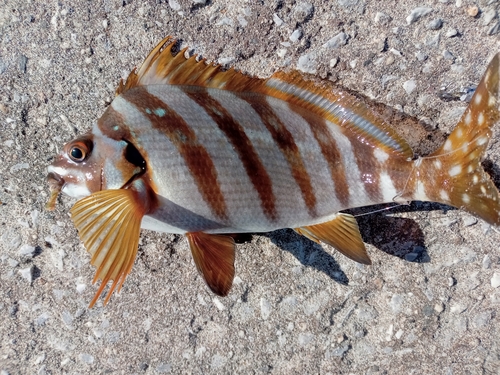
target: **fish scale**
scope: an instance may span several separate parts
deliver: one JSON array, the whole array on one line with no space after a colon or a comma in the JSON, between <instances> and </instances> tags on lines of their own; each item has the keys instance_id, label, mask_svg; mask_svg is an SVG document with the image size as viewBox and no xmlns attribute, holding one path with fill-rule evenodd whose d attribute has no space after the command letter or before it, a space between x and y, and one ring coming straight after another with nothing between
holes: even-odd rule
<instances>
[{"instance_id":1,"label":"fish scale","mask_svg":"<svg viewBox=\"0 0 500 375\"><path fill-rule=\"evenodd\" d=\"M72 218L97 270L96 279L102 282L91 304L95 303L109 281L113 281L105 303L116 288L120 288L131 269L137 250L139 227L186 235L196 266L212 291L220 295L228 295L234 275L235 244L231 233L264 232L291 227L313 241L329 244L354 261L371 264L354 216L340 212L349 208L383 203L419 200L440 202L467 210L496 226L500 225L499 192L480 164L491 135L491 127L499 120L499 54L493 58L464 115L445 143L431 155L415 157L405 140L359 98L330 83L310 80L299 72L278 72L268 79L253 78L231 69L225 71L218 67L172 51L175 41L167 38L152 51L138 71L132 71L126 82L120 82L116 97L89 134L67 144L47 171L52 194L48 206L54 206L59 191L80 198L71 210Z\"/></svg>"}]
</instances>

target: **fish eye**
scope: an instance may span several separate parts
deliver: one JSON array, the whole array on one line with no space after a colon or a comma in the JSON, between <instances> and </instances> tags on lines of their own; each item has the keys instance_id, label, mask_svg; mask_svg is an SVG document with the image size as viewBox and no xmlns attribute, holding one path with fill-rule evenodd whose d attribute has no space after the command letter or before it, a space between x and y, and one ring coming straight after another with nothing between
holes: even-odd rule
<instances>
[{"instance_id":1,"label":"fish eye","mask_svg":"<svg viewBox=\"0 0 500 375\"><path fill-rule=\"evenodd\" d=\"M72 160L77 161L82 161L85 157L85 155L83 151L78 147L73 147L70 152L70 157L71 155Z\"/></svg>"},{"instance_id":2,"label":"fish eye","mask_svg":"<svg viewBox=\"0 0 500 375\"><path fill-rule=\"evenodd\" d=\"M78 163L82 162L87 159L90 154L92 147L92 142L88 140L78 140L69 145L67 153L71 160Z\"/></svg>"}]
</instances>

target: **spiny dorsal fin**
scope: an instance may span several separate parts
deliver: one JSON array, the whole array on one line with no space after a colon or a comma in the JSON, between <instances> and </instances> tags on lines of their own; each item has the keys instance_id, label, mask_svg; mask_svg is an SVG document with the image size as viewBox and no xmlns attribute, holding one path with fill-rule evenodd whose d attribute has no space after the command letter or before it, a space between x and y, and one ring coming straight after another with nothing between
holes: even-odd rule
<instances>
[{"instance_id":1,"label":"spiny dorsal fin","mask_svg":"<svg viewBox=\"0 0 500 375\"><path fill-rule=\"evenodd\" d=\"M97 192L76 202L70 211L72 220L79 232L79 236L85 247L92 257L91 264L97 268L93 283L98 280L102 280L99 288L89 306L91 308L102 293L108 281L113 281L103 304L107 303L116 287L120 290L133 265L137 253L141 222L145 212L133 191L128 189L119 189L117 190L105 190Z\"/></svg>"},{"instance_id":2,"label":"spiny dorsal fin","mask_svg":"<svg viewBox=\"0 0 500 375\"><path fill-rule=\"evenodd\" d=\"M283 100L295 106L302 107L336 124L341 128L352 133L362 142L371 146L382 148L386 153L401 156L407 159L412 157L413 153L407 142L383 121L375 112L371 110L359 99L329 82L313 80L298 71L284 72L278 72L267 79L262 79L250 76L231 68L225 71L220 65L208 64L203 60L197 61L197 55L185 58L186 48L174 54L173 49L177 41L171 37L167 37L158 44L148 56L137 72L133 70L124 84L122 80L116 92L118 96L131 88L139 86L164 84L173 85L189 85L240 92L255 92Z\"/></svg>"},{"instance_id":3,"label":"spiny dorsal fin","mask_svg":"<svg viewBox=\"0 0 500 375\"><path fill-rule=\"evenodd\" d=\"M234 278L235 244L234 239L228 235L223 235L209 234L201 232L186 233L194 261L198 270L212 291L218 295L225 296L229 293Z\"/></svg>"},{"instance_id":4,"label":"spiny dorsal fin","mask_svg":"<svg viewBox=\"0 0 500 375\"><path fill-rule=\"evenodd\" d=\"M295 231L316 242L321 241L330 245L343 254L353 260L360 263L370 265L371 261L366 251L358 226L356 219L352 215L339 213L334 219L325 223L297 228L296 227Z\"/></svg>"}]
</instances>

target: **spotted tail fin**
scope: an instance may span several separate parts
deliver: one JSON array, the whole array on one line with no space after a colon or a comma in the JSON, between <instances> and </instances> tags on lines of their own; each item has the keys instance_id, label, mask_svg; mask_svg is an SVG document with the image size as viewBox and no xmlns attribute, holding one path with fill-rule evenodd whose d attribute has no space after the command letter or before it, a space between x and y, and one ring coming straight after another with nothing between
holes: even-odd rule
<instances>
[{"instance_id":1,"label":"spotted tail fin","mask_svg":"<svg viewBox=\"0 0 500 375\"><path fill-rule=\"evenodd\" d=\"M492 134L492 127L500 118L499 106L500 98L499 92L500 52L491 61L467 108L455 129L440 149L428 156L416 161L416 173L412 182L416 192L414 198L439 202L464 209L491 224L500 226L500 199L499 192L490 177L483 169L481 162Z\"/></svg>"}]
</instances>

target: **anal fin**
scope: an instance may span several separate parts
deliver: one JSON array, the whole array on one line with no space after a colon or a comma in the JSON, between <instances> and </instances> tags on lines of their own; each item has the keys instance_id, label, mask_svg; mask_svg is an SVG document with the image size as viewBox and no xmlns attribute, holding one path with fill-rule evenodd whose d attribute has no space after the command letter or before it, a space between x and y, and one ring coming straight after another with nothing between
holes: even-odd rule
<instances>
[{"instance_id":1,"label":"anal fin","mask_svg":"<svg viewBox=\"0 0 500 375\"><path fill-rule=\"evenodd\" d=\"M72 220L79 232L79 236L85 247L92 257L91 264L97 268L96 274L93 281L102 280L101 284L89 306L91 309L102 293L109 280L113 282L103 304L107 303L116 287L120 290L133 265L137 253L141 222L145 212L134 191L127 189L119 189L117 190L105 190L97 192L76 202L70 211Z\"/></svg>"},{"instance_id":2,"label":"anal fin","mask_svg":"<svg viewBox=\"0 0 500 375\"><path fill-rule=\"evenodd\" d=\"M368 255L363 241L361 237L356 219L352 215L339 213L336 218L325 223L303 227L295 228L296 232L318 243L321 241L332 246L337 250L349 258L360 263L370 265L371 261Z\"/></svg>"},{"instance_id":3,"label":"anal fin","mask_svg":"<svg viewBox=\"0 0 500 375\"><path fill-rule=\"evenodd\" d=\"M234 277L235 244L234 240L231 236L225 235L208 234L202 232L186 233L188 239L193 258L197 268L211 290L216 294L220 296L225 296L230 292Z\"/></svg>"}]
</instances>

